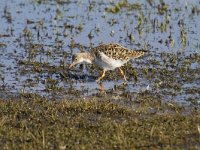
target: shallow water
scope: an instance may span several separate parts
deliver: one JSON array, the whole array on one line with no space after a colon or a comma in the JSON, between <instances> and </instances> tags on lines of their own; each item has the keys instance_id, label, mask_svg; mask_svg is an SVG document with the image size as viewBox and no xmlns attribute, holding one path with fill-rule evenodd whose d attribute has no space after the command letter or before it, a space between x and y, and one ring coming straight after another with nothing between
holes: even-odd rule
<instances>
[{"instance_id":1,"label":"shallow water","mask_svg":"<svg viewBox=\"0 0 200 150\"><path fill-rule=\"evenodd\" d=\"M128 93L132 95L146 91L152 93L152 95L159 94L163 100L174 100L183 103L189 103L193 101L199 102L200 86L200 46L199 42L200 26L200 1L196 0L188 1L176 0L178 1L168 1L163 5L159 1L155 1L151 4L146 1L134 2L130 1L118 9L119 4L109 1L45 1L35 0L27 1L23 0L13 1L15 0L8 1L2 0L0 3L0 12L1 16L0 21L1 26L0 31L0 96L5 97L9 95L16 95L24 93L34 93L46 96L59 98L66 97L74 97L94 96L99 93L99 87L95 80L100 74L99 69L91 69L91 65L83 68L78 66L73 70L69 71L68 66L71 61L71 55L82 50L88 51L91 47L96 46L102 43L119 43L124 46L131 49L147 49L149 52L145 57L131 61L124 69L127 77L129 81L127 85L123 85L123 80L119 75L118 71L109 72L103 83L104 86L108 93L117 95L121 93Z\"/></svg>"}]
</instances>

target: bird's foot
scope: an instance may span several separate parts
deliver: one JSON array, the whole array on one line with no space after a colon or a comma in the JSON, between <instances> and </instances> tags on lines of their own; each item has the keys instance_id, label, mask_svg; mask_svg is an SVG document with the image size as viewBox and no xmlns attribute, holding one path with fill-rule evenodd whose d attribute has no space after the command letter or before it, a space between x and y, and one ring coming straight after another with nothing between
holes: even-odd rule
<instances>
[{"instance_id":1,"label":"bird's foot","mask_svg":"<svg viewBox=\"0 0 200 150\"><path fill-rule=\"evenodd\" d=\"M96 81L96 83L98 83L100 82L100 79L98 79L94 81Z\"/></svg>"},{"instance_id":2,"label":"bird's foot","mask_svg":"<svg viewBox=\"0 0 200 150\"><path fill-rule=\"evenodd\" d=\"M123 85L128 85L128 81L126 79L123 83Z\"/></svg>"}]
</instances>

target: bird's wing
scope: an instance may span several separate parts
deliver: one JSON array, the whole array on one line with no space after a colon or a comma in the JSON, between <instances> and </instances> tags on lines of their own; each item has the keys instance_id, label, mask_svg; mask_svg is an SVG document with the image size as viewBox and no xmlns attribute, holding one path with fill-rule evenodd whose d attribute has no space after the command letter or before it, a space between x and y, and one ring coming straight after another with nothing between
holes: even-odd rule
<instances>
[{"instance_id":1,"label":"bird's wing","mask_svg":"<svg viewBox=\"0 0 200 150\"><path fill-rule=\"evenodd\" d=\"M134 49L133 51L129 51L127 54L127 57L132 58L137 58L142 56L148 51L144 50L137 50L135 51Z\"/></svg>"},{"instance_id":2,"label":"bird's wing","mask_svg":"<svg viewBox=\"0 0 200 150\"><path fill-rule=\"evenodd\" d=\"M100 45L91 49L91 51L95 56L96 57L101 57L101 53L103 53L110 58L117 60L119 59L122 60L127 60L129 59L126 54L130 51L126 48L125 48L118 44L102 44L104 45Z\"/></svg>"}]
</instances>

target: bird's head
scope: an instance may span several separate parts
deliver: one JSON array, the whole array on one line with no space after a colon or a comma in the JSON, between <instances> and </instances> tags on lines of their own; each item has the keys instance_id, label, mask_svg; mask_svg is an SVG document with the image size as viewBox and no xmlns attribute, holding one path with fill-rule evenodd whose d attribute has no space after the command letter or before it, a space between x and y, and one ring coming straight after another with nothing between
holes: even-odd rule
<instances>
[{"instance_id":1,"label":"bird's head","mask_svg":"<svg viewBox=\"0 0 200 150\"><path fill-rule=\"evenodd\" d=\"M74 67L72 66L76 66L74 65L78 64L85 62L88 63L92 63L91 57L90 57L89 53L77 53L73 55L72 58L72 63L69 67L70 69Z\"/></svg>"}]
</instances>

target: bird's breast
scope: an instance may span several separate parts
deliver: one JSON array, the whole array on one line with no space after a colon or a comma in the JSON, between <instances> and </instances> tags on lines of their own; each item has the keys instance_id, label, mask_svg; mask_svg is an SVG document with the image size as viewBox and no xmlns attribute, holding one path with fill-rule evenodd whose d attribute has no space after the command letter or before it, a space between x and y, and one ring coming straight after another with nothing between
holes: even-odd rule
<instances>
[{"instance_id":1,"label":"bird's breast","mask_svg":"<svg viewBox=\"0 0 200 150\"><path fill-rule=\"evenodd\" d=\"M124 65L127 61L128 60L123 60L119 59L115 60L117 59L113 59L109 57L102 52L98 57L95 57L94 62L96 65L105 70L112 70L118 67L120 67Z\"/></svg>"}]
</instances>

